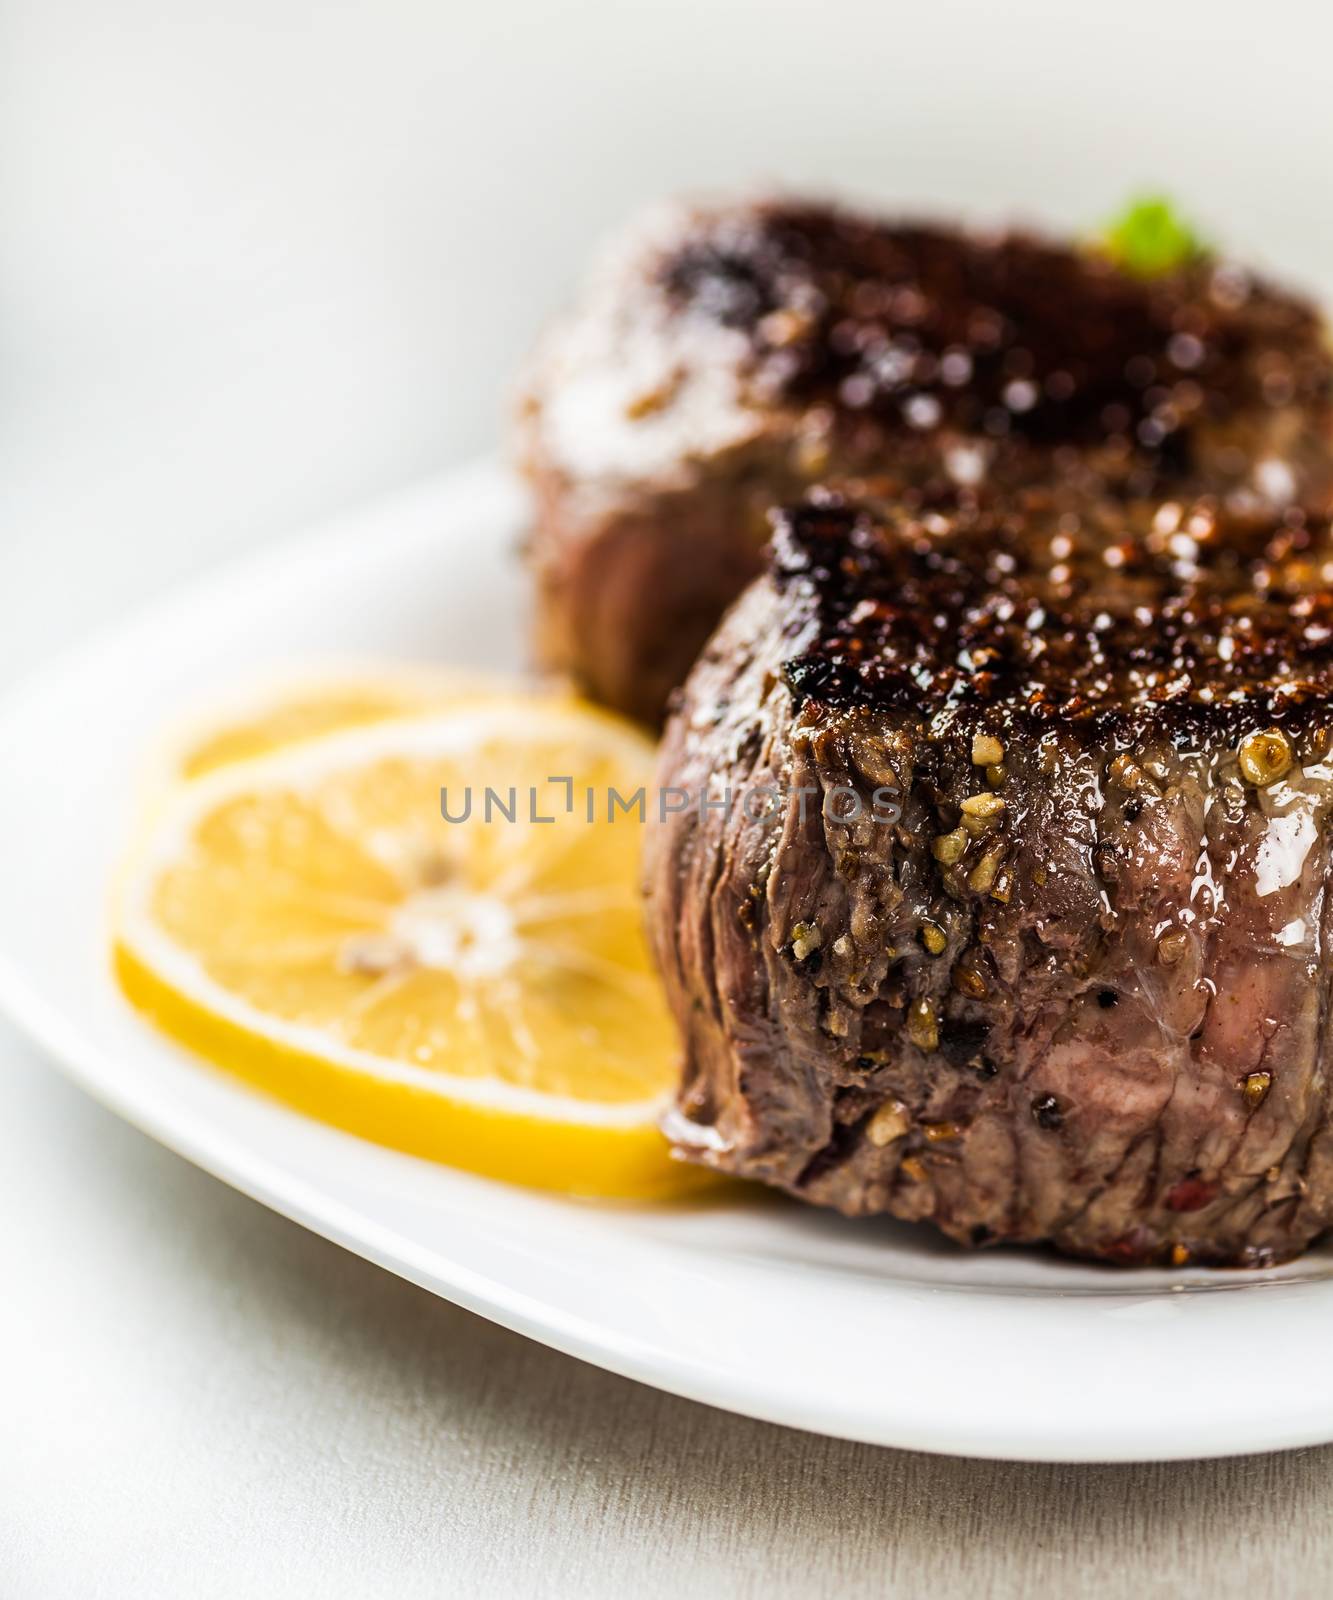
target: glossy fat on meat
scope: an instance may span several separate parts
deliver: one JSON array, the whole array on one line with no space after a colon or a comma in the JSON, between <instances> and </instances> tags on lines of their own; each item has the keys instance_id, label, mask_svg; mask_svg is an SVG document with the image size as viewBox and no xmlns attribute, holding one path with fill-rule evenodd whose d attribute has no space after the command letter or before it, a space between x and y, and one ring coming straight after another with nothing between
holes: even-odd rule
<instances>
[{"instance_id":1,"label":"glossy fat on meat","mask_svg":"<svg viewBox=\"0 0 1333 1600\"><path fill-rule=\"evenodd\" d=\"M649 828L649 928L685 1043L681 1091L667 1129L683 1154L845 1212L928 1220L964 1244L1049 1241L1068 1252L1120 1262L1264 1262L1296 1254L1333 1221L1327 1065L1329 808L1333 800L1333 541L1323 514L1227 516L1212 502L1130 507L1072 530L1057 502L1035 492L998 513L961 503L920 513L820 493L779 517L768 571L740 598L694 669L664 736L659 782L713 799L777 788L785 797L775 812L696 805ZM870 816L873 794L893 786L902 812L891 826ZM961 827L980 796L1004 802L991 823ZM841 821L829 797L853 793L862 816Z\"/></svg>"}]
</instances>

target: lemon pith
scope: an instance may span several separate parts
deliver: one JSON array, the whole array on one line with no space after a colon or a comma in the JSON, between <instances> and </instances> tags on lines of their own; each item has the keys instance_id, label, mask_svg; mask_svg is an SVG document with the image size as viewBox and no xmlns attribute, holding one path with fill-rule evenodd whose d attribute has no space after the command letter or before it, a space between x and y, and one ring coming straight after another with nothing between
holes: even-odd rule
<instances>
[{"instance_id":1,"label":"lemon pith","mask_svg":"<svg viewBox=\"0 0 1333 1600\"><path fill-rule=\"evenodd\" d=\"M115 972L126 997L174 1039L300 1110L393 1147L504 1179L581 1194L653 1195L691 1184L692 1174L671 1160L655 1121L673 1081L676 1039L640 930L637 822L621 813L607 821L607 796L646 784L652 749L638 734L598 711L509 698L344 731L213 771L179 789L129 878L115 952ZM594 822L587 821L585 795L594 795Z\"/></svg>"},{"instance_id":2,"label":"lemon pith","mask_svg":"<svg viewBox=\"0 0 1333 1600\"><path fill-rule=\"evenodd\" d=\"M114 954L116 977L128 999L175 1041L300 1112L392 1149L513 1183L591 1197L646 1198L672 1194L692 1185L696 1173L666 1159L662 1138L651 1119L618 1128L574 1123L556 1124L536 1116L496 1112L407 1084L386 1086L382 1081L265 1038L190 1001L156 975L123 943L117 942Z\"/></svg>"}]
</instances>

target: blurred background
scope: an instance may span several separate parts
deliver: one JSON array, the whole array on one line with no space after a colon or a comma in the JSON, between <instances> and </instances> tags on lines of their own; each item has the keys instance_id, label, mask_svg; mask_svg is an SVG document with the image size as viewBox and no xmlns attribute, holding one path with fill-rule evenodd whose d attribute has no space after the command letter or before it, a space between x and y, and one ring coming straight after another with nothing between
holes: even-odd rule
<instances>
[{"instance_id":1,"label":"blurred background","mask_svg":"<svg viewBox=\"0 0 1333 1600\"><path fill-rule=\"evenodd\" d=\"M1333 208L1326 204L1333 147L1333 11L1298 0L1251 4L1129 0L1098 7L1056 0L901 5L890 0L673 0L673 4L504 0L466 6L433 0L174 0L5 0L0 7L0 406L0 677L196 566L498 444L509 377L543 319L567 294L594 240L636 206L665 192L763 183L838 187L919 208L1092 227L1137 187L1167 189L1209 234L1310 283L1333 283Z\"/></svg>"},{"instance_id":2,"label":"blurred background","mask_svg":"<svg viewBox=\"0 0 1333 1600\"><path fill-rule=\"evenodd\" d=\"M765 0L484 0L0 0L0 685L101 622L239 551L497 446L513 369L605 230L661 193L769 183L838 188L919 209L1091 228L1140 188L1167 190L1208 236L1323 292L1333 291L1333 9L1303 0L1127 0L1101 7L1070 0ZM974 1594L1268 1593L1275 1550L1333 1537L1333 1451L1175 1469L992 1469L841 1446L725 1418L591 1371L444 1306L233 1195L85 1101L0 1023L0 1205L0 1372L0 1595L270 1595L810 1593L816 1582L937 1593L941 1571ZM1176 1588L1168 1573L1185 1540L1198 1582ZM437 1586L462 1551L476 1585ZM1089 1566L1089 1527L1105 1529L1104 1564ZM0 776L21 782L22 752L1 752ZM652 1526L661 1560L650 1573L642 1555Z\"/></svg>"}]
</instances>

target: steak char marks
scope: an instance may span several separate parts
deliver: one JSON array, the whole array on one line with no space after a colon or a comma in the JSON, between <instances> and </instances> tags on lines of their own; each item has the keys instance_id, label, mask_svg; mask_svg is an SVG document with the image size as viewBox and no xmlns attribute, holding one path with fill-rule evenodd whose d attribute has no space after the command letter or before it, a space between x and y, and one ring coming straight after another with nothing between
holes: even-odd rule
<instances>
[{"instance_id":1,"label":"steak char marks","mask_svg":"<svg viewBox=\"0 0 1333 1600\"><path fill-rule=\"evenodd\" d=\"M852 488L867 474L901 492L937 495L953 486L998 493L1059 480L1078 503L1213 493L1250 505L1326 500L1330 489L1330 358L1313 308L1233 266L1203 258L1151 281L1123 273L1102 256L1019 233L980 235L943 227L900 225L824 205L772 202L660 213L630 235L595 275L584 304L546 340L527 381L519 445L538 503L531 555L538 588L538 648L547 663L570 671L595 698L649 720L657 718L725 607L759 570L768 510L818 481Z\"/></svg>"},{"instance_id":2,"label":"steak char marks","mask_svg":"<svg viewBox=\"0 0 1333 1600\"><path fill-rule=\"evenodd\" d=\"M685 1043L684 1082L667 1130L683 1154L849 1213L928 1219L963 1244L1049 1241L1066 1252L1121 1262L1263 1263L1297 1253L1333 1222L1333 1158L1326 1053L1330 929L1328 811L1333 799L1333 542L1324 516L1291 510L1277 517L1221 510L1216 499L1094 509L1080 518L1035 490L989 511L956 498L874 510L820 491L778 518L768 569L735 606L693 670L665 736L659 781L690 792L693 803L650 830L650 928Z\"/></svg>"}]
</instances>

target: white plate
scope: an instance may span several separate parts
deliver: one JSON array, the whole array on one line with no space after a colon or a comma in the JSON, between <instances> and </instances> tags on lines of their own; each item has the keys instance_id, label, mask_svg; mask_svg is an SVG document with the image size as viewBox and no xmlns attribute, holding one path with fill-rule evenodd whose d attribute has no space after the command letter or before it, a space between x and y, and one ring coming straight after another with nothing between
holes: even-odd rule
<instances>
[{"instance_id":1,"label":"white plate","mask_svg":"<svg viewBox=\"0 0 1333 1600\"><path fill-rule=\"evenodd\" d=\"M888 1223L851 1223L755 1192L675 1207L588 1206L521 1191L403 1157L302 1119L192 1060L149 1033L115 995L105 963L104 892L132 810L143 750L166 719L271 670L366 655L514 668L522 664L523 581L514 555L524 516L518 491L494 468L481 468L381 506L224 575L96 641L22 690L0 709L0 999L86 1089L164 1143L268 1205L419 1284L553 1346L665 1389L755 1416L857 1439L942 1452L1046 1460L1175 1458L1333 1441L1333 1257L1321 1250L1286 1268L1258 1274L1121 1272L1083 1267L1033 1252L962 1254L924 1230Z\"/></svg>"}]
</instances>

